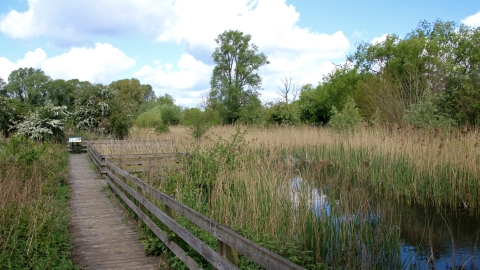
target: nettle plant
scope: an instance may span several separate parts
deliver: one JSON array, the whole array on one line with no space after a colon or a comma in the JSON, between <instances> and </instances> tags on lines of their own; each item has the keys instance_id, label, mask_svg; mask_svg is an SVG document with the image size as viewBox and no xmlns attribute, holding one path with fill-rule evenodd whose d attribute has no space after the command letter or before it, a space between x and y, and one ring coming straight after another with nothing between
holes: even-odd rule
<instances>
[{"instance_id":1,"label":"nettle plant","mask_svg":"<svg viewBox=\"0 0 480 270\"><path fill-rule=\"evenodd\" d=\"M40 141L49 140L53 140L58 141L63 140L63 131L65 122L67 121L70 114L67 110L66 106L60 106L46 105L46 106L38 108L27 116L25 120L13 126L12 129L16 129L18 135L24 135L31 139Z\"/></svg>"}]
</instances>

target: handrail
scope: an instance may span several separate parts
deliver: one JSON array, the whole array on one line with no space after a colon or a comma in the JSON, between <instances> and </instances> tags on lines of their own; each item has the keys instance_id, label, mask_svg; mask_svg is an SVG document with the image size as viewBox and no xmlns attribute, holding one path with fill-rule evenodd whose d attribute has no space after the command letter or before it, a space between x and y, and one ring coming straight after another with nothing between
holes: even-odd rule
<instances>
[{"instance_id":1,"label":"handrail","mask_svg":"<svg viewBox=\"0 0 480 270\"><path fill-rule=\"evenodd\" d=\"M166 194L159 191L142 180L121 169L99 153L92 144L87 142L87 151L101 171L110 186L131 209L138 215L139 219L151 229L180 260L184 261L189 269L200 269L197 263L191 258L159 228L147 215L147 210L194 249L215 267L219 269L237 269L238 259L237 251L267 269L303 269L303 268L265 248L240 235L232 230L182 204ZM211 234L218 240L218 253L211 248L175 221L172 210ZM162 211L158 208L144 196L145 192L165 205L166 211ZM127 194L132 197L138 202L138 206L129 199ZM127 180L135 185L136 191L127 184Z\"/></svg>"}]
</instances>

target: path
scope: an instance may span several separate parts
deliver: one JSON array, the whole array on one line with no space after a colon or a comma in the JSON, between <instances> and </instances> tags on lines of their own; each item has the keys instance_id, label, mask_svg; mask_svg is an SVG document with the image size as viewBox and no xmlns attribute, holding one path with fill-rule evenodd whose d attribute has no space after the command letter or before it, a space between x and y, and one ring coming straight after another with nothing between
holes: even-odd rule
<instances>
[{"instance_id":1,"label":"path","mask_svg":"<svg viewBox=\"0 0 480 270\"><path fill-rule=\"evenodd\" d=\"M73 262L82 269L159 269L160 258L156 257L147 257L144 252L144 246L138 239L138 234L133 223L125 221L125 213L113 199L107 198L108 193L105 189L106 181L100 179L100 175L92 169L89 158L87 154L71 154L69 160L70 176L70 185L72 189L72 197L70 201L71 219L71 231L73 238Z\"/></svg>"}]
</instances>

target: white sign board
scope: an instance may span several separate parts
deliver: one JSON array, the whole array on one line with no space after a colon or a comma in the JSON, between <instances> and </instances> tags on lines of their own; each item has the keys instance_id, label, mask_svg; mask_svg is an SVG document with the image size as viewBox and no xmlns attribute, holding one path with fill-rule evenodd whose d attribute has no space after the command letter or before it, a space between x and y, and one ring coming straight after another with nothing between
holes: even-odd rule
<instances>
[{"instance_id":1,"label":"white sign board","mask_svg":"<svg viewBox=\"0 0 480 270\"><path fill-rule=\"evenodd\" d=\"M77 143L82 141L81 138L82 137L70 137L68 142L71 143Z\"/></svg>"}]
</instances>

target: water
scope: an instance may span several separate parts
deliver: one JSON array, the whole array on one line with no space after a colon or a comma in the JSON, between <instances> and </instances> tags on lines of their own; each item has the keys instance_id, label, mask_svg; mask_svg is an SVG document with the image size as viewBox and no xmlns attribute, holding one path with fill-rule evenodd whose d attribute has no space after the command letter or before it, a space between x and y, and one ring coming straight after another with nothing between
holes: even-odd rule
<instances>
[{"instance_id":1,"label":"water","mask_svg":"<svg viewBox=\"0 0 480 270\"><path fill-rule=\"evenodd\" d=\"M390 207L389 212L395 213L394 220L398 221L396 225L400 227L400 234L401 240L400 253L403 269L463 269L467 270L480 269L480 217L471 215L467 212L460 211L448 213L440 213L435 209L416 206L409 206L405 204L384 204L385 207ZM329 216L331 212L331 207L339 207L338 202L332 202L323 191L305 181L300 177L295 177L290 181L291 197L296 205L300 202L299 194L307 191L309 203L318 216L324 215ZM364 213L363 216L375 221L381 216L382 210L371 213ZM348 219L357 217L351 216L343 218Z\"/></svg>"}]
</instances>

